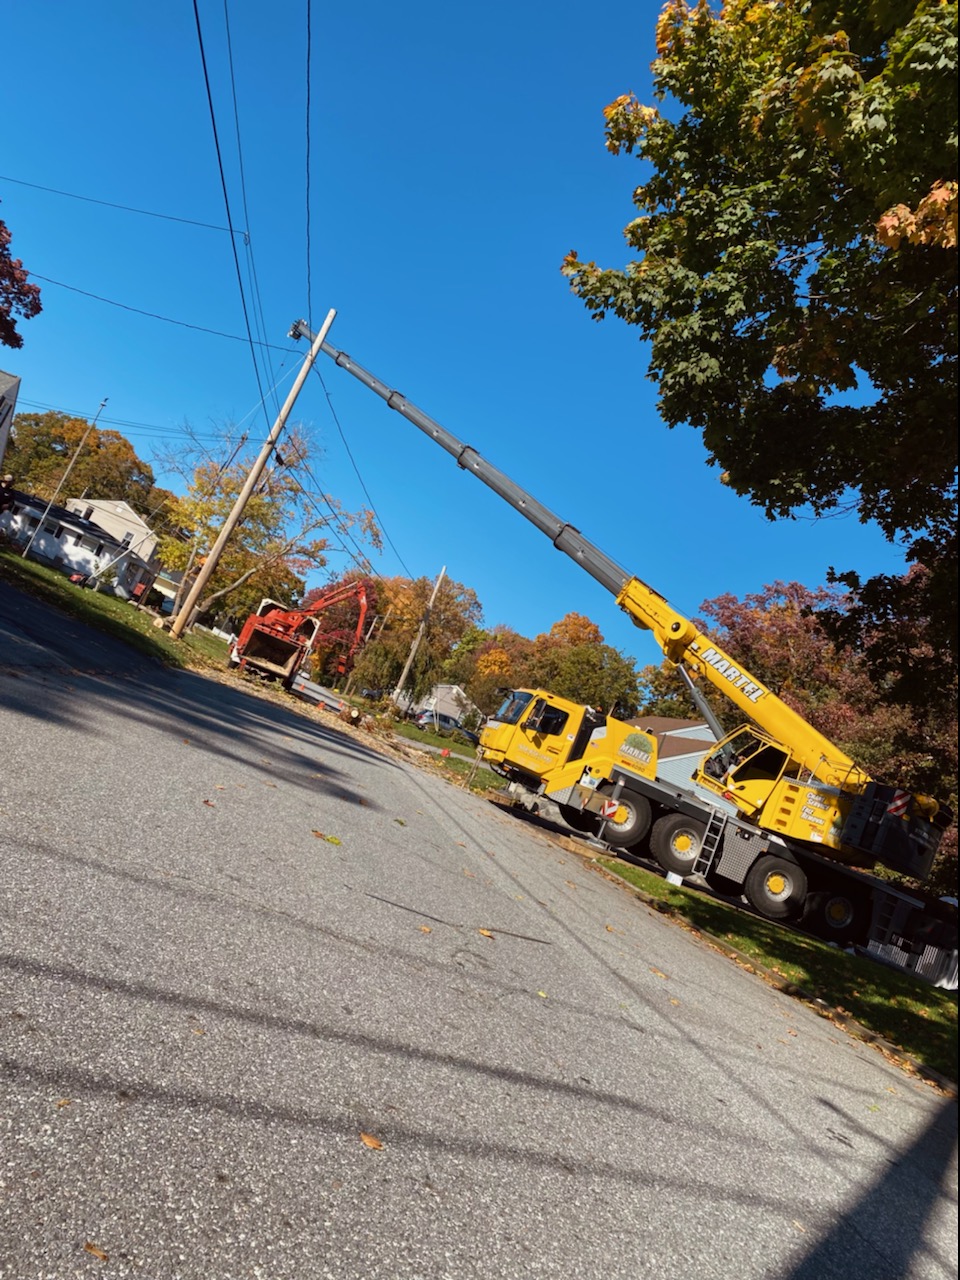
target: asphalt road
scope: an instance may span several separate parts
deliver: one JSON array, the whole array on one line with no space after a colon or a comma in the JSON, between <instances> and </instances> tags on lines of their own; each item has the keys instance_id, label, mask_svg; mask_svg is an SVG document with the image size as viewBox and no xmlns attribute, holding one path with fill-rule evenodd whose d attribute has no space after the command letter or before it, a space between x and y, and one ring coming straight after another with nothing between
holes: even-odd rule
<instances>
[{"instance_id":1,"label":"asphalt road","mask_svg":"<svg viewBox=\"0 0 960 1280\"><path fill-rule=\"evenodd\" d=\"M436 1278L924 1280L957 1276L956 1104L732 963L497 808L338 729L321 711L286 709L234 685L167 671L0 585L0 859L0 1277L4 1280L120 1280L406 1280Z\"/></svg>"}]
</instances>

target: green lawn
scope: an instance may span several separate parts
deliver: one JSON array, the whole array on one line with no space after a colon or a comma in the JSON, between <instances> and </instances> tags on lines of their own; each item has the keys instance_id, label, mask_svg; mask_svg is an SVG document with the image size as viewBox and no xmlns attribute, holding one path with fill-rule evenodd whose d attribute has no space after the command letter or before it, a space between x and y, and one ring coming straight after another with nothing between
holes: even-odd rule
<instances>
[{"instance_id":1,"label":"green lawn","mask_svg":"<svg viewBox=\"0 0 960 1280\"><path fill-rule=\"evenodd\" d=\"M636 887L667 911L773 973L788 986L825 1003L951 1081L957 1082L957 991L943 991L902 972L840 950L814 938L793 931L683 887L673 886L653 873L613 858L600 858L599 865Z\"/></svg>"},{"instance_id":2,"label":"green lawn","mask_svg":"<svg viewBox=\"0 0 960 1280\"><path fill-rule=\"evenodd\" d=\"M155 616L117 597L83 588L71 583L66 575L59 571L23 558L9 547L0 547L0 579L37 597L90 625L173 667L225 668L228 645L218 638L201 632L184 636L179 642L171 639L167 632L154 626Z\"/></svg>"}]
</instances>

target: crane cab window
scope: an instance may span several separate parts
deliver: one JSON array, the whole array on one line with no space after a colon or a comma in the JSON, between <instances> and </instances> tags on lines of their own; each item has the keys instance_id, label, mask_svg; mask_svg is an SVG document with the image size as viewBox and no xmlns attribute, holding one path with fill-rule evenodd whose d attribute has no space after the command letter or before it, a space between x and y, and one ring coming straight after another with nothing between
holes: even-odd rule
<instances>
[{"instance_id":1,"label":"crane cab window","mask_svg":"<svg viewBox=\"0 0 960 1280\"><path fill-rule=\"evenodd\" d=\"M523 726L543 736L553 736L561 734L566 727L569 717L567 712L539 700Z\"/></svg>"},{"instance_id":2,"label":"crane cab window","mask_svg":"<svg viewBox=\"0 0 960 1280\"><path fill-rule=\"evenodd\" d=\"M787 761L786 752L769 745L763 745L759 750L732 764L728 776L739 783L755 780L777 780L783 771Z\"/></svg>"}]
</instances>

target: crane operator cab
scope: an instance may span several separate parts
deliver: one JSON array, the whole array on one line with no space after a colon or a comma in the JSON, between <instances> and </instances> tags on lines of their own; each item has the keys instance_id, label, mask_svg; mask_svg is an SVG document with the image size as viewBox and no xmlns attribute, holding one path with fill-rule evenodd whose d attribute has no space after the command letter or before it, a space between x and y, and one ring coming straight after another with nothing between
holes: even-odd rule
<instances>
[{"instance_id":1,"label":"crane operator cab","mask_svg":"<svg viewBox=\"0 0 960 1280\"><path fill-rule=\"evenodd\" d=\"M798 772L796 764L791 771L789 753L781 746L752 729L741 728L724 738L702 761L694 777L699 784L729 800L733 800L744 816L750 818L762 810L775 789L784 777L797 778Z\"/></svg>"}]
</instances>

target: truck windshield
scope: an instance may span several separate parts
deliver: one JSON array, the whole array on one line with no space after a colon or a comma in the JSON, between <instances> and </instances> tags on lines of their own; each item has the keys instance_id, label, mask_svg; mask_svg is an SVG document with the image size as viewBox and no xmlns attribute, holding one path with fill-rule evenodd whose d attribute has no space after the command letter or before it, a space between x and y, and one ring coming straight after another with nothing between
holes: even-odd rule
<instances>
[{"instance_id":1,"label":"truck windshield","mask_svg":"<svg viewBox=\"0 0 960 1280\"><path fill-rule=\"evenodd\" d=\"M532 699L532 693L517 691L509 694L493 718L503 724L515 724L519 721Z\"/></svg>"}]
</instances>

